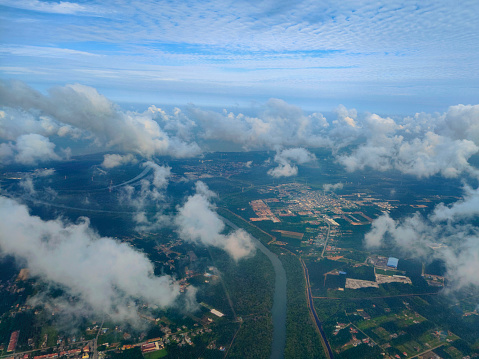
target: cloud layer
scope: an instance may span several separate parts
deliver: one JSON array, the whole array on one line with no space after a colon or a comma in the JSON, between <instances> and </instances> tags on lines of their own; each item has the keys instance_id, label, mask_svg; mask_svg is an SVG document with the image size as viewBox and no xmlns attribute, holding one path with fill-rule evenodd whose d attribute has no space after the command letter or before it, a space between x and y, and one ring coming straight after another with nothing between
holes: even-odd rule
<instances>
[{"instance_id":1,"label":"cloud layer","mask_svg":"<svg viewBox=\"0 0 479 359\"><path fill-rule=\"evenodd\" d=\"M4 106L0 118L0 139L17 141L15 145L9 144L12 153L19 163L33 163L38 160L34 155L35 151L26 147L26 143L34 140L42 152L46 161L55 159L53 147L45 136L68 136L74 138L80 137L91 140L100 148L118 150L139 155L146 158L150 158L155 155L169 155L175 157L188 157L198 155L201 151L196 143L184 141L185 132L181 125L181 117L177 116L178 127L168 125L169 117L162 111L153 106L144 112L125 112L91 87L77 84L51 88L47 97L22 83L13 81L8 83L0 81L0 97ZM164 122L171 132L160 127L160 122ZM114 164L109 157L106 165ZM36 136L27 141L24 136ZM6 152L5 147L2 152Z\"/></svg>"},{"instance_id":2,"label":"cloud layer","mask_svg":"<svg viewBox=\"0 0 479 359\"><path fill-rule=\"evenodd\" d=\"M371 113L360 114L354 109L339 106L329 120L320 113L305 114L302 109L278 99L271 99L263 105L251 110L251 114L206 110L190 105L185 111L175 108L169 113L153 105L143 112L124 111L93 88L77 84L51 88L46 96L19 81L0 82L0 95L2 108L0 112L0 158L4 164L15 162L28 165L68 158L71 152L69 148L59 148L56 144L62 137L74 142L81 140L83 145L96 147L100 151L121 152L105 155L102 167L109 168L134 162L139 158L151 159L156 156L189 157L201 155L203 147L208 148L211 141L238 145L245 150L264 149L278 151L275 160L279 166L268 173L276 177L296 175L298 164L314 160L312 153L306 154L306 148L329 148L338 162L350 171L371 169L381 171L395 170L422 178L437 175L455 179L465 173L476 174L477 170L470 165L470 158L479 152L479 105L455 105L442 114L419 113L408 117L386 117Z\"/></svg>"},{"instance_id":3,"label":"cloud layer","mask_svg":"<svg viewBox=\"0 0 479 359\"><path fill-rule=\"evenodd\" d=\"M433 104L436 110L446 104L462 102L468 103L478 97L476 90L478 63L477 27L474 14L479 11L477 1L467 0L452 4L428 0L415 4L402 0L362 3L352 0L319 2L308 0L289 3L264 1L253 4L247 1L225 2L184 1L180 4L165 2L159 7L157 1L149 0L124 2L120 0L100 2L94 0L50 2L35 0L0 0L4 14L2 32L7 40L0 48L2 63L0 70L3 77L14 76L44 86L59 78L67 82L84 82L135 101L155 98L159 92L170 100L179 98L182 103L207 99L229 103L246 98L245 102L262 96L306 100L312 105L324 101L337 105L339 99L361 99L363 103L370 102L393 104L397 113L407 107ZM131 89L141 89L142 93L131 99Z\"/></svg>"},{"instance_id":4,"label":"cloud layer","mask_svg":"<svg viewBox=\"0 0 479 359\"><path fill-rule=\"evenodd\" d=\"M219 139L239 144L246 149L274 149L278 147L293 146L324 147L330 144L329 140L322 135L329 124L322 114L316 113L309 115L304 114L301 108L287 103L279 99L270 99L258 112L258 116L248 116L242 113L236 114L225 111L221 112L207 111L194 107L188 109L189 116L202 127L201 136L206 139Z\"/></svg>"}]
</instances>

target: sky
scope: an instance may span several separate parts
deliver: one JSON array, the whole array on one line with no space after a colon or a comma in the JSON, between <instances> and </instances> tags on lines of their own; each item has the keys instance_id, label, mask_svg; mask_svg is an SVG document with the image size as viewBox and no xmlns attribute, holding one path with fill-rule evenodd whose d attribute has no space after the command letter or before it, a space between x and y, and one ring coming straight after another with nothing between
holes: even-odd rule
<instances>
[{"instance_id":1,"label":"sky","mask_svg":"<svg viewBox=\"0 0 479 359\"><path fill-rule=\"evenodd\" d=\"M472 0L436 1L206 1L128 1L120 0L100 1L90 0L74 1L0 0L0 78L5 79L18 79L43 92L52 86L77 83L94 87L109 98L118 102L157 104L228 106L265 102L270 98L279 98L308 110L332 110L340 104L360 110L403 115L418 112L444 111L450 106L460 104L475 104L479 95L479 2Z\"/></svg>"}]
</instances>

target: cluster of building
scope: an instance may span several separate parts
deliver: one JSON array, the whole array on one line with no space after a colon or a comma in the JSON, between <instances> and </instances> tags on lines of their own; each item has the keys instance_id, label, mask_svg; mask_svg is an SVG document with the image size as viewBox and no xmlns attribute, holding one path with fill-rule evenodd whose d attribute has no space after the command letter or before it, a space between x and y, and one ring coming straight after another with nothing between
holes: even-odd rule
<instances>
[{"instance_id":1,"label":"cluster of building","mask_svg":"<svg viewBox=\"0 0 479 359\"><path fill-rule=\"evenodd\" d=\"M255 200L251 202L250 203L250 204L253 210L257 216L257 218L250 218L251 221L259 221L270 220L274 223L279 223L280 221L273 213L267 204L262 200Z\"/></svg>"},{"instance_id":2,"label":"cluster of building","mask_svg":"<svg viewBox=\"0 0 479 359\"><path fill-rule=\"evenodd\" d=\"M54 353L37 356L34 356L33 359L53 359L59 357L66 357L64 356L73 357L80 357L82 350L80 349L73 349L66 351L62 351L58 353ZM88 353L86 357L89 357Z\"/></svg>"},{"instance_id":3,"label":"cluster of building","mask_svg":"<svg viewBox=\"0 0 479 359\"><path fill-rule=\"evenodd\" d=\"M11 333L10 340L7 348L7 352L12 352L15 350L18 340L20 331L15 331Z\"/></svg>"},{"instance_id":4,"label":"cluster of building","mask_svg":"<svg viewBox=\"0 0 479 359\"><path fill-rule=\"evenodd\" d=\"M376 268L383 269L397 269L398 264L399 260L397 258L391 257L388 258L379 256L368 257L368 263L375 265L375 281L363 280L348 278L346 280L345 288L352 289L358 289L371 287L375 288L379 288L379 284L391 283L396 282L406 284L413 284L410 278L406 276L398 274L392 274L392 275L376 273ZM347 274L342 272L338 272L341 274ZM330 274L338 274L336 273L327 273Z\"/></svg>"},{"instance_id":5,"label":"cluster of building","mask_svg":"<svg viewBox=\"0 0 479 359\"><path fill-rule=\"evenodd\" d=\"M352 225L368 225L374 220L358 209L362 206L375 206L382 210L396 208L387 202L383 202L366 194L340 195L330 192L318 191L313 190L306 185L295 183L288 183L275 186L269 186L257 190L259 192L276 196L270 198L249 202L257 217L249 219L252 221L261 221L270 220L276 223L281 221L277 218L297 216L308 217L312 218L306 221L314 225L319 225L326 222L332 227L340 227L340 223L336 220L341 219ZM272 202L282 202L283 207L271 210L267 203Z\"/></svg>"},{"instance_id":6,"label":"cluster of building","mask_svg":"<svg viewBox=\"0 0 479 359\"><path fill-rule=\"evenodd\" d=\"M383 269L383 270L392 269L397 269L399 261L399 259L394 257L375 256L371 256L367 258L367 263L371 264L372 265L376 268Z\"/></svg>"},{"instance_id":7,"label":"cluster of building","mask_svg":"<svg viewBox=\"0 0 479 359\"><path fill-rule=\"evenodd\" d=\"M89 358L89 350L86 351L81 349L77 348L78 349L64 350L57 352L46 354L40 355L36 355L32 356L32 354L28 353L17 355L13 355L4 359L51 359L68 357L69 358Z\"/></svg>"},{"instance_id":8,"label":"cluster of building","mask_svg":"<svg viewBox=\"0 0 479 359\"><path fill-rule=\"evenodd\" d=\"M352 339L347 343L343 345L343 348L346 348L351 345L355 347L361 344L366 344L372 348L375 344L369 337L361 339L357 339L356 335L359 331L351 325L349 324L342 323L338 323L335 328L333 335L337 335L340 331L349 327L349 331Z\"/></svg>"},{"instance_id":9,"label":"cluster of building","mask_svg":"<svg viewBox=\"0 0 479 359\"><path fill-rule=\"evenodd\" d=\"M241 174L251 166L252 163L244 162L217 161L205 159L201 159L198 164L190 165L184 165L181 167L185 170L184 175L190 180L195 180L204 178L223 177L228 178L235 175ZM181 180L181 176L177 178L172 179Z\"/></svg>"},{"instance_id":10,"label":"cluster of building","mask_svg":"<svg viewBox=\"0 0 479 359\"><path fill-rule=\"evenodd\" d=\"M152 352L157 351L164 348L164 345L160 338L155 339L157 340L150 340L146 343L142 345L141 346L141 350L143 354Z\"/></svg>"},{"instance_id":11,"label":"cluster of building","mask_svg":"<svg viewBox=\"0 0 479 359\"><path fill-rule=\"evenodd\" d=\"M352 225L366 225L372 223L373 220L362 212L361 211L358 211L349 213L344 213L340 216ZM361 220L360 216L361 217L363 218Z\"/></svg>"}]
</instances>

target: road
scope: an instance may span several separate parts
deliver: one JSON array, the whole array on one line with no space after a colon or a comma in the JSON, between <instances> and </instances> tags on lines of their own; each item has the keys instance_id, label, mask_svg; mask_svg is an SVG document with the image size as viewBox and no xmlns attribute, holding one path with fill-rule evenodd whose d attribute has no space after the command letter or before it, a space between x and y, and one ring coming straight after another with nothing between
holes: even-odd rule
<instances>
[{"instance_id":1,"label":"road","mask_svg":"<svg viewBox=\"0 0 479 359\"><path fill-rule=\"evenodd\" d=\"M326 239L323 250L321 254L321 257L324 257L324 253L327 246L328 240L329 240L331 225L328 221L327 223L328 225L328 229Z\"/></svg>"},{"instance_id":2,"label":"road","mask_svg":"<svg viewBox=\"0 0 479 359\"><path fill-rule=\"evenodd\" d=\"M328 341L325 333L323 329L321 321L319 319L315 310L309 279L309 275L308 270L302 258L299 259L303 267L304 274L306 282L306 287L308 298L308 306L311 314L314 319L316 325L319 332L321 336L321 341L325 350L325 354L329 359L333 359L334 357L332 350Z\"/></svg>"},{"instance_id":3,"label":"road","mask_svg":"<svg viewBox=\"0 0 479 359\"><path fill-rule=\"evenodd\" d=\"M444 343L441 344L432 348L430 348L423 352L411 357L410 359L412 359L420 356L421 355L422 355L428 352L436 349L444 345Z\"/></svg>"},{"instance_id":4,"label":"road","mask_svg":"<svg viewBox=\"0 0 479 359\"><path fill-rule=\"evenodd\" d=\"M347 297L333 297L317 296L313 296L314 299L338 300L366 300L379 299L386 298L407 297L420 296L433 295L437 295L442 293L440 292L433 292L431 293L424 293L406 294L402 294L386 296L361 297L353 297L355 298Z\"/></svg>"},{"instance_id":5,"label":"road","mask_svg":"<svg viewBox=\"0 0 479 359\"><path fill-rule=\"evenodd\" d=\"M92 343L93 359L98 359L98 338L102 330L102 329L104 322L104 318L103 318L96 336L94 340L92 340Z\"/></svg>"},{"instance_id":6,"label":"road","mask_svg":"<svg viewBox=\"0 0 479 359\"><path fill-rule=\"evenodd\" d=\"M129 184L134 183L138 181L147 175L152 169L152 167L148 166L141 172L141 173L132 179L129 180L119 184L110 186L106 188L103 188L103 190L107 189L111 189L128 185Z\"/></svg>"}]
</instances>

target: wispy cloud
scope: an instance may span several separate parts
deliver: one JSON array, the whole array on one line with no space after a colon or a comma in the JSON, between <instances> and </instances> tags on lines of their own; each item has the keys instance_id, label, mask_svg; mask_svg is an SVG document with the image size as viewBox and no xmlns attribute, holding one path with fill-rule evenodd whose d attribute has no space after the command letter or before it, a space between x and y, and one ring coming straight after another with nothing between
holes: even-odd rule
<instances>
[{"instance_id":1,"label":"wispy cloud","mask_svg":"<svg viewBox=\"0 0 479 359\"><path fill-rule=\"evenodd\" d=\"M7 54L15 56L43 57L48 57L55 58L59 57L76 56L93 56L98 57L103 55L94 54L94 53L64 48L52 47L29 46L3 45L0 48L0 54Z\"/></svg>"},{"instance_id":2,"label":"wispy cloud","mask_svg":"<svg viewBox=\"0 0 479 359\"><path fill-rule=\"evenodd\" d=\"M63 1L55 2L50 1L30 0L17 1L13 0L0 0L0 5L6 6L19 9L40 12L56 14L76 14L89 13L93 11L91 7L74 2Z\"/></svg>"},{"instance_id":3,"label":"wispy cloud","mask_svg":"<svg viewBox=\"0 0 479 359\"><path fill-rule=\"evenodd\" d=\"M211 87L224 86L217 94L241 88L240 92L253 87L272 96L280 96L280 90L289 95L320 98L324 96L347 97L358 96L357 90L377 99L385 95L384 86L390 89L390 101L401 102L394 96L399 92L409 100L460 95L471 100L475 90L470 87L479 71L477 34L479 30L475 15L479 10L479 2L466 0L453 5L430 0L415 4L397 0L381 3L299 1L289 4L266 1L254 3L240 1L214 2L189 1L179 2L138 1L128 2L117 0L107 2L91 1L49 2L37 0L21 1L1 0L5 13L1 26L3 43L10 43L2 64L7 67L34 67L39 56L45 60L41 65L51 73L63 68L61 76L71 82L82 82L85 77L94 84L105 86L153 86L150 76L136 76L135 69L155 68L157 72L175 72L172 76L152 77L165 81L172 78L184 83L175 90L187 92L192 83L199 82ZM435 81L436 94L418 85ZM37 82L52 80L47 75L33 74ZM81 63L68 61L71 56L84 56ZM121 73L121 77L108 76L108 71ZM101 81L95 78L94 71L104 75ZM65 58L59 64L47 58ZM90 14L102 16L70 16ZM90 54L105 55L96 58ZM406 86L409 92L401 91Z\"/></svg>"},{"instance_id":4,"label":"wispy cloud","mask_svg":"<svg viewBox=\"0 0 479 359\"><path fill-rule=\"evenodd\" d=\"M2 66L1 68L0 66L0 71L6 74L13 75L30 75L34 74L39 75L46 75L49 73L46 71L44 71L32 68L13 66Z\"/></svg>"}]
</instances>

